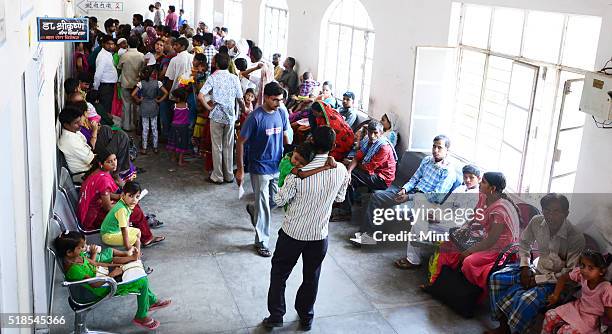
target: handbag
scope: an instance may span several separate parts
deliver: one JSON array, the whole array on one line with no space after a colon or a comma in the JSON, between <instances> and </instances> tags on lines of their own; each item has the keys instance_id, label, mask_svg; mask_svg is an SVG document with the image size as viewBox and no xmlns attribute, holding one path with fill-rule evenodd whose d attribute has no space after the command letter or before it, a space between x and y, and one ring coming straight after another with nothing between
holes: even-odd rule
<instances>
[{"instance_id":1,"label":"handbag","mask_svg":"<svg viewBox=\"0 0 612 334\"><path fill-rule=\"evenodd\" d=\"M483 238L481 234L470 226L471 227L465 228L460 228L458 227L449 229L449 238L452 243L462 252L470 248L476 244L483 240Z\"/></svg>"},{"instance_id":2,"label":"handbag","mask_svg":"<svg viewBox=\"0 0 612 334\"><path fill-rule=\"evenodd\" d=\"M458 314L464 317L469 318L473 317L477 306L477 301L483 290L479 287L469 282L460 270L455 270L448 266L442 266L440 274L433 284L425 287L424 291L429 294L434 298L445 304Z\"/></svg>"}]
</instances>

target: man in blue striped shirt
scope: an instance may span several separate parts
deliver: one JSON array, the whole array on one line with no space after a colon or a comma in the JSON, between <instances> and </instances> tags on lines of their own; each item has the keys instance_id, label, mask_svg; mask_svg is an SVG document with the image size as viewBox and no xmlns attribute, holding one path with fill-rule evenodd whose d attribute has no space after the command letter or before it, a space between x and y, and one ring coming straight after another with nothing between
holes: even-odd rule
<instances>
[{"instance_id":1,"label":"man in blue striped shirt","mask_svg":"<svg viewBox=\"0 0 612 334\"><path fill-rule=\"evenodd\" d=\"M263 320L263 326L269 328L283 326L283 317L286 311L285 298L286 281L300 256L303 261L303 281L296 296L295 307L299 316L302 330L310 330L314 316L314 305L316 298L321 267L327 251L328 243L328 225L333 203L343 201L351 177L344 165L338 164L335 168L324 170L304 179L289 173L283 186L273 198L278 206L288 205L282 228L280 230L272 262L270 285L268 293L268 309L271 315ZM314 144L317 154L312 162L301 169L312 170L325 165L329 153L335 142L335 133L330 127L319 127L313 131Z\"/></svg>"},{"instance_id":2,"label":"man in blue striped shirt","mask_svg":"<svg viewBox=\"0 0 612 334\"><path fill-rule=\"evenodd\" d=\"M420 193L431 203L441 203L444 199L446 194L450 192L456 179L454 168L450 163L447 158L450 145L450 139L444 135L439 135L434 138L432 148L432 155L424 158L416 172L406 184L402 188L392 185L384 191L376 192L371 198L366 211L366 219L361 228L361 233L357 233L355 238L350 239L353 244L358 245L364 244L373 245L377 242L371 237L376 228L373 215L375 209L388 208L410 201L413 202L415 194Z\"/></svg>"}]
</instances>

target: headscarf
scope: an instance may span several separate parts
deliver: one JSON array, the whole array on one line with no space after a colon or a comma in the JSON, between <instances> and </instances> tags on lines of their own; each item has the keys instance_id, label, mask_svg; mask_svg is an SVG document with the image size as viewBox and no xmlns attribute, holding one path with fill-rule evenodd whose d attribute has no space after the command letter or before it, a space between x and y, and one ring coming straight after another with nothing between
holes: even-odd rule
<instances>
[{"instance_id":1,"label":"headscarf","mask_svg":"<svg viewBox=\"0 0 612 334\"><path fill-rule=\"evenodd\" d=\"M156 31L154 27L147 27L146 30L146 34L147 36L145 42L146 47L148 51L154 50L155 44L157 39L157 35Z\"/></svg>"},{"instance_id":2,"label":"headscarf","mask_svg":"<svg viewBox=\"0 0 612 334\"><path fill-rule=\"evenodd\" d=\"M386 131L393 131L397 133L399 129L399 119L396 113L390 111L386 113L385 114L390 124L390 129Z\"/></svg>"},{"instance_id":3,"label":"headscarf","mask_svg":"<svg viewBox=\"0 0 612 334\"><path fill-rule=\"evenodd\" d=\"M324 126L326 125L332 128L336 134L336 147L329 154L339 161L346 157L351 150L354 142L354 134L351 128L337 111L327 104L320 101L316 101L311 108L317 108L317 111L322 111L322 117L316 117L316 124L319 126Z\"/></svg>"}]
</instances>

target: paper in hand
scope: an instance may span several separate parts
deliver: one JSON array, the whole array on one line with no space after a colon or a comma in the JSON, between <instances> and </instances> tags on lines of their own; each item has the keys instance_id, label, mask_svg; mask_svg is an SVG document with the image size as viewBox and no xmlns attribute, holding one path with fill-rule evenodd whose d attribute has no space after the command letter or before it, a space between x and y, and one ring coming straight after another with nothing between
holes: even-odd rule
<instances>
[{"instance_id":1,"label":"paper in hand","mask_svg":"<svg viewBox=\"0 0 612 334\"><path fill-rule=\"evenodd\" d=\"M245 192L242 184L239 185L238 194L238 199L241 199L244 195Z\"/></svg>"}]
</instances>

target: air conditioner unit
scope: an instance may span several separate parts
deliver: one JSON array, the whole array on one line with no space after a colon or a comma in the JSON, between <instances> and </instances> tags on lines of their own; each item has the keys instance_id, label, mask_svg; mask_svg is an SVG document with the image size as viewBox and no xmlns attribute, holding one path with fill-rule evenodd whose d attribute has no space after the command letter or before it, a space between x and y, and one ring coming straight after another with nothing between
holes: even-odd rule
<instances>
[{"instance_id":1,"label":"air conditioner unit","mask_svg":"<svg viewBox=\"0 0 612 334\"><path fill-rule=\"evenodd\" d=\"M581 111L594 116L599 120L612 120L612 75L608 75L601 73L586 72L582 95L579 108Z\"/></svg>"}]
</instances>

